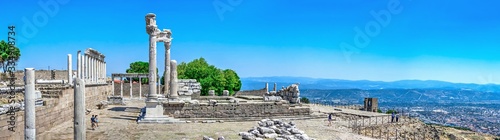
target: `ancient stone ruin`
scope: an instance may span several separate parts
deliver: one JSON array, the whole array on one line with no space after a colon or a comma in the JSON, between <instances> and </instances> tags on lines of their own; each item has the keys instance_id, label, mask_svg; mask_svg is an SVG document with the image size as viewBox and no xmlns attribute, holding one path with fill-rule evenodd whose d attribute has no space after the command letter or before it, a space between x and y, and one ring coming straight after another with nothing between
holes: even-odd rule
<instances>
[{"instance_id":1,"label":"ancient stone ruin","mask_svg":"<svg viewBox=\"0 0 500 140\"><path fill-rule=\"evenodd\" d=\"M285 88L284 87L278 91L273 91L269 92L266 94L264 96L265 101L279 101L283 100L288 101L288 102L293 104L298 103L300 103L300 98L299 100L300 93L299 88L299 84L293 84ZM275 87L274 89L276 89Z\"/></svg>"},{"instance_id":2,"label":"ancient stone ruin","mask_svg":"<svg viewBox=\"0 0 500 140\"><path fill-rule=\"evenodd\" d=\"M294 122L285 122L279 119L264 119L258 122L258 126L256 126L246 132L240 132L239 134L242 138L244 140L262 140L266 139L285 140L315 140L310 138L309 137L304 131L299 130L296 126Z\"/></svg>"}]
</instances>

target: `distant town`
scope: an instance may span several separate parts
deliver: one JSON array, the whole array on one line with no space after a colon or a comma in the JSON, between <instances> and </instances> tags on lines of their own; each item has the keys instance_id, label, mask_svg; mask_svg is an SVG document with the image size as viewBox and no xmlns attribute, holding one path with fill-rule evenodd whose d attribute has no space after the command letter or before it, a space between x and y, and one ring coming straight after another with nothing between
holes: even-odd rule
<instances>
[{"instance_id":1,"label":"distant town","mask_svg":"<svg viewBox=\"0 0 500 140\"><path fill-rule=\"evenodd\" d=\"M361 106L362 104L363 96L381 97L379 105L380 111L385 112L389 110L394 110L408 116L417 117L426 123L447 126L479 132L500 136L500 103L497 101L490 101L462 102L451 102L450 100L438 99L420 100L420 101L408 99L404 102L396 96L382 96L378 94L380 91L375 92L367 91L362 92L355 90L348 92L349 90L305 90L300 94L314 102L335 106ZM419 98L429 98L429 93L423 95ZM395 94L391 93L387 92L387 94ZM355 93L349 93L353 91Z\"/></svg>"}]
</instances>

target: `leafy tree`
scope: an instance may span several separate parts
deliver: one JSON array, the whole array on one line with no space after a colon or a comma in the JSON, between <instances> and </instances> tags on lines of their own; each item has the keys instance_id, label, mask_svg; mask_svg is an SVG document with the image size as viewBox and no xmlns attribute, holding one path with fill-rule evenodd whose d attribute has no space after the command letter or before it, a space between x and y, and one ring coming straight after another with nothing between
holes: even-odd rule
<instances>
[{"instance_id":1,"label":"leafy tree","mask_svg":"<svg viewBox=\"0 0 500 140\"><path fill-rule=\"evenodd\" d=\"M300 99L300 103L310 103L309 99L305 97L301 97Z\"/></svg>"},{"instance_id":2,"label":"leafy tree","mask_svg":"<svg viewBox=\"0 0 500 140\"><path fill-rule=\"evenodd\" d=\"M385 113L388 114L392 114L394 112L396 115L398 112L394 110L389 110Z\"/></svg>"},{"instance_id":3,"label":"leafy tree","mask_svg":"<svg viewBox=\"0 0 500 140\"><path fill-rule=\"evenodd\" d=\"M236 72L230 69L222 70L212 65L208 64L204 58L200 58L192 61L188 63L182 62L177 65L177 71L179 79L196 79L202 85L201 95L207 95L209 90L214 90L219 95L221 95L223 90L229 90L231 96L236 92L234 91L239 91L241 87L241 81ZM161 79L162 85L164 81L164 75Z\"/></svg>"},{"instance_id":4,"label":"leafy tree","mask_svg":"<svg viewBox=\"0 0 500 140\"><path fill-rule=\"evenodd\" d=\"M242 85L241 81L239 77L235 71L230 69L225 69L227 70L223 70L224 79L225 78L227 83L226 84L225 89L229 90L231 96L232 95L233 95L235 91L239 91L240 90Z\"/></svg>"},{"instance_id":5,"label":"leafy tree","mask_svg":"<svg viewBox=\"0 0 500 140\"><path fill-rule=\"evenodd\" d=\"M9 44L3 40L1 40L0 43L0 64L3 69L3 72L6 73L8 68L7 64L9 60L9 59L13 59L16 63L20 58L21 54L20 53L20 49L15 46L11 48Z\"/></svg>"},{"instance_id":6,"label":"leafy tree","mask_svg":"<svg viewBox=\"0 0 500 140\"><path fill-rule=\"evenodd\" d=\"M149 64L148 62L139 61L131 63L129 67L126 71L126 73L149 73ZM141 78L141 83L146 84L150 83L149 82L149 79L147 78ZM139 82L139 78L132 78L132 81L135 82ZM128 78L124 80L127 82L129 81L129 78ZM158 69L156 69L156 70L158 74Z\"/></svg>"},{"instance_id":7,"label":"leafy tree","mask_svg":"<svg viewBox=\"0 0 500 140\"><path fill-rule=\"evenodd\" d=\"M378 109L377 112L379 113L383 113L381 109ZM389 112L389 114L390 114L390 113Z\"/></svg>"}]
</instances>

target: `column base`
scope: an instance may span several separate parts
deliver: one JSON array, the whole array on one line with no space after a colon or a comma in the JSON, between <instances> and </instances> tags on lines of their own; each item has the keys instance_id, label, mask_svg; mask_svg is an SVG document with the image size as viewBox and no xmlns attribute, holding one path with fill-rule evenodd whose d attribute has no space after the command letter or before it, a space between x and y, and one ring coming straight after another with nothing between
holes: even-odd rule
<instances>
[{"instance_id":1,"label":"column base","mask_svg":"<svg viewBox=\"0 0 500 140\"><path fill-rule=\"evenodd\" d=\"M154 102L146 102L146 108L145 106L142 110L141 108L141 115L138 117L137 122L137 123L142 124L166 124L181 123L185 123L185 121L181 121L178 119L173 118L166 115L163 115L163 108L162 104L159 103L161 102L152 101Z\"/></svg>"}]
</instances>

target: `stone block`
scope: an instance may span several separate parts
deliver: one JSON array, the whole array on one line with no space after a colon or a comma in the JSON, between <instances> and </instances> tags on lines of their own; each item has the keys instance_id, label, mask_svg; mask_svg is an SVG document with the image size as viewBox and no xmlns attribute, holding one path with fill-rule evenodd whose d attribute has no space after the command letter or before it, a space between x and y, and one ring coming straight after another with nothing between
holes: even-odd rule
<instances>
[{"instance_id":1,"label":"stone block","mask_svg":"<svg viewBox=\"0 0 500 140\"><path fill-rule=\"evenodd\" d=\"M229 96L229 91L227 90L223 90L223 96Z\"/></svg>"},{"instance_id":2,"label":"stone block","mask_svg":"<svg viewBox=\"0 0 500 140\"><path fill-rule=\"evenodd\" d=\"M215 96L215 91L213 90L209 90L208 92L208 96Z\"/></svg>"}]
</instances>

